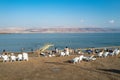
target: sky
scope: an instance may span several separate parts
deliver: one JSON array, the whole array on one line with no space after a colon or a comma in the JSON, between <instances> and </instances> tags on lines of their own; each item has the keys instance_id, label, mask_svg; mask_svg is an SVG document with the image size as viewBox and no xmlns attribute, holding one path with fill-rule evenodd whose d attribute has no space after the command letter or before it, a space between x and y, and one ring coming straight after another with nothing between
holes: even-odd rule
<instances>
[{"instance_id":1,"label":"sky","mask_svg":"<svg viewBox=\"0 0 120 80\"><path fill-rule=\"evenodd\" d=\"M100 28L120 28L120 0L0 0L0 28L17 27L25 27L29 28L34 27L50 27L48 28L56 27L73 27L71 28L78 27L87 28L91 27Z\"/></svg>"}]
</instances>

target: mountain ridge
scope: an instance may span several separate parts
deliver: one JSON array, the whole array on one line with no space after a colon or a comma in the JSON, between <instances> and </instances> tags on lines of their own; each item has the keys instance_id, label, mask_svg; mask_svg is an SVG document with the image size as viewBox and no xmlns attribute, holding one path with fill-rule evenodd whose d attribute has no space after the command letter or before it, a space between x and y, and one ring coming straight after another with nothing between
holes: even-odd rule
<instances>
[{"instance_id":1,"label":"mountain ridge","mask_svg":"<svg viewBox=\"0 0 120 80\"><path fill-rule=\"evenodd\" d=\"M0 33L101 33L116 32L120 32L120 29L110 28L2 28L1 30L0 28Z\"/></svg>"}]
</instances>

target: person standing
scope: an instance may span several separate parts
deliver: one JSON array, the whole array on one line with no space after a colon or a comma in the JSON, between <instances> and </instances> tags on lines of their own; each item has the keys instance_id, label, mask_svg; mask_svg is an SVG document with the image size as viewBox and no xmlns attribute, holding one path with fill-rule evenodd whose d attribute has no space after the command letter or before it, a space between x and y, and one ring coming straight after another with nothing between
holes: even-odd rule
<instances>
[{"instance_id":1,"label":"person standing","mask_svg":"<svg viewBox=\"0 0 120 80\"><path fill-rule=\"evenodd\" d=\"M66 57L67 56L69 56L69 48L66 46L64 50L65 50Z\"/></svg>"}]
</instances>

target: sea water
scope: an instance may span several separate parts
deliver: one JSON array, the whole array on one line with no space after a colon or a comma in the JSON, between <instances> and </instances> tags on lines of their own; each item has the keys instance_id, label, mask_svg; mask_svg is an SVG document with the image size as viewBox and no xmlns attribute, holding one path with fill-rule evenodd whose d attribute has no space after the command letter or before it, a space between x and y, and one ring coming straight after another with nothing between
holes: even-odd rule
<instances>
[{"instance_id":1,"label":"sea water","mask_svg":"<svg viewBox=\"0 0 120 80\"><path fill-rule=\"evenodd\" d=\"M7 51L13 52L17 52L21 51L22 47L25 51L28 51L35 50L42 47L43 46L48 43L55 44L53 45L55 46L50 49L54 49L54 47L57 47L58 49L62 49L66 47L66 46L72 48L84 48L97 47L101 47L116 46L120 46L120 33L30 33L28 34L24 33L26 34L0 34L0 52L1 52L5 49Z\"/></svg>"}]
</instances>

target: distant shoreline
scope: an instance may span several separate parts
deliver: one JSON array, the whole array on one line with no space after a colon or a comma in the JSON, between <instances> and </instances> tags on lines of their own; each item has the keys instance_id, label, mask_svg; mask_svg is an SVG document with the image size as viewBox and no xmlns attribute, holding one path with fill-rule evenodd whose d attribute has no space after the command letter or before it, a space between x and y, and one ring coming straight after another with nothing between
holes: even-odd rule
<instances>
[{"instance_id":1,"label":"distant shoreline","mask_svg":"<svg viewBox=\"0 0 120 80\"><path fill-rule=\"evenodd\" d=\"M89 33L93 34L91 33L107 33L105 34L109 33L107 34L112 33L120 33L120 32L58 32L60 33L56 32L51 33L45 32L30 32L26 33L22 32L24 33L20 32L22 33L0 33L1 34L80 34L78 33L82 34L86 33L85 34Z\"/></svg>"},{"instance_id":2,"label":"distant shoreline","mask_svg":"<svg viewBox=\"0 0 120 80\"><path fill-rule=\"evenodd\" d=\"M108 28L19 28L15 27L17 28L12 28L0 29L0 34L11 33L120 33L120 29L116 29L112 28L114 29Z\"/></svg>"}]
</instances>

